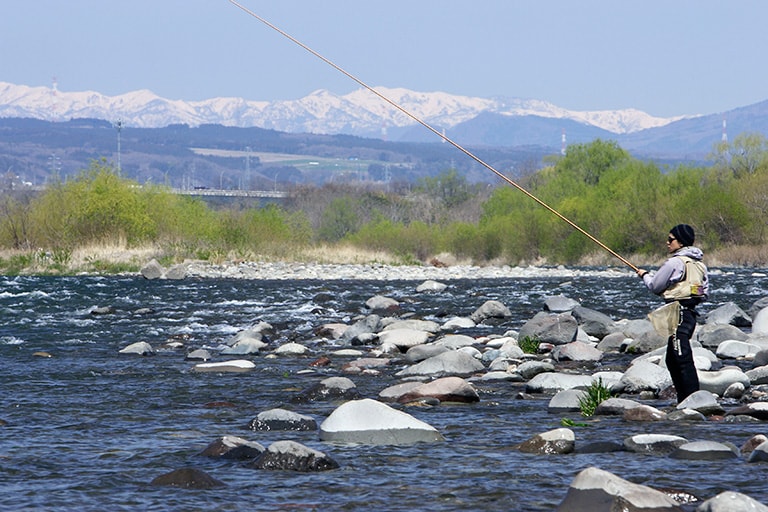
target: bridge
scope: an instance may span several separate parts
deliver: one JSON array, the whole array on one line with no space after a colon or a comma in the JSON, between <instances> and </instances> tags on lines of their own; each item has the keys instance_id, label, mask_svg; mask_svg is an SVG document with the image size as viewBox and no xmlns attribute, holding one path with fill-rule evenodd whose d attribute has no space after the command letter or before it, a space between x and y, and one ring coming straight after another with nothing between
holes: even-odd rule
<instances>
[{"instance_id":1,"label":"bridge","mask_svg":"<svg viewBox=\"0 0 768 512\"><path fill-rule=\"evenodd\" d=\"M176 194L196 196L219 197L237 197L260 198L270 198L279 199L288 197L288 193L284 191L268 190L240 190L218 189L203 188L183 189L174 189L171 191Z\"/></svg>"}]
</instances>

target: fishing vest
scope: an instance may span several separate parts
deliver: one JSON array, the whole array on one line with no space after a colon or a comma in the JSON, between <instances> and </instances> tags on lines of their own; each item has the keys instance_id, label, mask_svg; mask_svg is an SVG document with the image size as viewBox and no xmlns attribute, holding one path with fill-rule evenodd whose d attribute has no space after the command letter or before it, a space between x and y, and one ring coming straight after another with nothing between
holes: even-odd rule
<instances>
[{"instance_id":1,"label":"fishing vest","mask_svg":"<svg viewBox=\"0 0 768 512\"><path fill-rule=\"evenodd\" d=\"M684 261L684 275L680 282L675 283L662 293L662 297L666 300L670 301L675 300L681 300L691 298L703 297L705 289L703 285L707 270L703 262L691 258L686 256L677 256Z\"/></svg>"}]
</instances>

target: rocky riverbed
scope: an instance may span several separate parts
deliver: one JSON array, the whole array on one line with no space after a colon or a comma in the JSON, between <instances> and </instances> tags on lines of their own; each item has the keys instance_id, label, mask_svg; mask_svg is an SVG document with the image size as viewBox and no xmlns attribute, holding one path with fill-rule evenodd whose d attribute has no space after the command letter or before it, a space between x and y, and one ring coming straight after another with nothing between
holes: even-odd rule
<instances>
[{"instance_id":1,"label":"rocky riverbed","mask_svg":"<svg viewBox=\"0 0 768 512\"><path fill-rule=\"evenodd\" d=\"M191 496L165 490L175 486L211 489L193 499L215 509L224 502L254 507L251 480L258 478L261 504L272 509L299 506L319 510L356 507L364 502L381 510L600 510L607 503L664 510L765 510L768 488L761 476L768 452L764 430L768 360L763 295L752 274L718 270L712 276L721 291L703 311L695 342L703 390L677 405L663 363L663 343L644 316L654 303L628 272L613 269L338 266L247 264L216 266L190 264L181 269L147 269L146 277L98 278L19 278L3 281L1 308L18 321L0 339L0 350L12 369L3 376L3 389L16 389L0 414L8 439L47 423L38 440L58 455L59 473L78 473L71 487L53 473L42 479L59 491L39 499L40 491L23 493L14 503L65 510L64 500L78 494L87 502L123 506L128 492L145 508L167 499L169 509L189 507ZM2 443L9 489L22 487L23 475L44 472L43 453L29 446L26 455L9 441ZM596 381L614 392L589 418L581 415L579 401ZM118 462L121 479L77 456L75 452ZM523 351L525 339L537 340L533 354ZM83 439L104 439L100 447L86 445ZM146 435L135 438L138 423Z\"/></svg>"}]
</instances>

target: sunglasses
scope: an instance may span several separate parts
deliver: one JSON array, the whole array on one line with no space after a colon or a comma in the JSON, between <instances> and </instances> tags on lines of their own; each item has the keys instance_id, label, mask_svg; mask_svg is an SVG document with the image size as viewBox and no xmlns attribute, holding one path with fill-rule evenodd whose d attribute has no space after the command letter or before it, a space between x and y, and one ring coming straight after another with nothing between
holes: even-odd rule
<instances>
[{"instance_id":1,"label":"sunglasses","mask_svg":"<svg viewBox=\"0 0 768 512\"><path fill-rule=\"evenodd\" d=\"M675 241L677 239L671 236L668 236L667 241L667 243L671 243Z\"/></svg>"}]
</instances>

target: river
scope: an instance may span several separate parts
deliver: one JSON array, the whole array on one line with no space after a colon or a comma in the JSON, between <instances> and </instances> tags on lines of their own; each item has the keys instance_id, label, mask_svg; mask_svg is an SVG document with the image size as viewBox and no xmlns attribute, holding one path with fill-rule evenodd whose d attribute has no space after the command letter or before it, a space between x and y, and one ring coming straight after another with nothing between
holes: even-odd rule
<instances>
[{"instance_id":1,"label":"river","mask_svg":"<svg viewBox=\"0 0 768 512\"><path fill-rule=\"evenodd\" d=\"M547 413L548 396L517 399L525 384L508 382L477 383L480 403L407 409L408 413L440 430L446 442L400 446L338 445L320 442L317 432L251 432L247 425L259 412L276 407L289 408L322 422L339 404L321 402L293 405L289 400L301 390L328 376L340 375L342 361L310 371L309 363L339 348L338 342L320 339L313 333L319 325L334 322L350 323L365 311L365 300L377 294L400 300L401 314L441 322L452 316L468 316L487 300L499 300L511 309L512 318L500 324L479 326L464 333L479 337L517 329L543 307L545 297L563 294L616 319L642 317L659 303L633 277L597 272L583 277L542 276L504 279L453 279L444 293L416 293L417 280L267 280L221 279L149 280L134 276L94 277L0 277L0 421L0 510L232 510L551 511L560 503L576 473L592 465L644 485L685 490L705 499L725 490L736 490L768 504L768 486L763 465L737 460L700 462L622 452L541 456L520 453L512 447L538 433L559 427L562 416ZM326 453L340 464L340 469L313 474L249 469L240 463L202 457L198 453L222 435L235 435L266 445L288 438ZM263 354L248 356L257 366L248 373L195 373L185 355L194 348L218 346L239 331L264 320L275 327L270 347L291 341L310 346L310 356L268 358ZM714 422L634 424L611 416L587 420L588 427L575 427L577 445L608 439L620 443L629 435L652 432L681 435L691 440L730 442L738 446L766 429L762 424ZM703 313L725 302L734 302L745 310L768 293L766 278L749 270L713 271L713 294ZM190 466L200 468L228 485L221 489L194 491L148 485L154 478L171 470ZM373 398L397 379L393 376L405 363L385 369L381 375L350 376L364 397ZM137 341L148 341L158 352L150 357L120 355L117 350ZM184 349L163 348L167 340L183 340ZM93 308L114 307L112 315L92 315ZM627 363L616 355L607 357L603 364ZM54 357L32 356L43 351Z\"/></svg>"}]
</instances>

